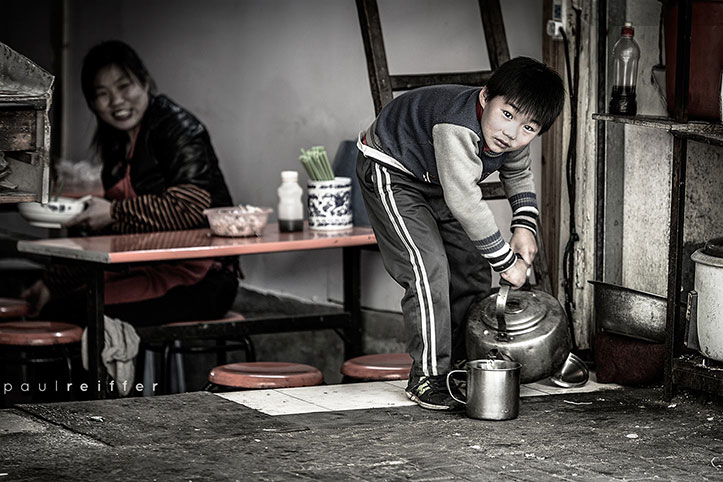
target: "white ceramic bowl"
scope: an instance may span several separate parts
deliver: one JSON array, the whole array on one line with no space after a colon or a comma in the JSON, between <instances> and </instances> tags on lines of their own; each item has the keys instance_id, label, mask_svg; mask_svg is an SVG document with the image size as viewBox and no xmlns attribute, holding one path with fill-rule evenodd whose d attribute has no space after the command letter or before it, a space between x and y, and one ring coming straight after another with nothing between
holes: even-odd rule
<instances>
[{"instance_id":1,"label":"white ceramic bowl","mask_svg":"<svg viewBox=\"0 0 723 482\"><path fill-rule=\"evenodd\" d=\"M61 228L64 223L84 210L86 206L86 202L77 199L62 197L57 198L59 199L43 204L36 202L27 202L18 204L18 209L21 215L33 226L46 228L57 229Z\"/></svg>"},{"instance_id":2,"label":"white ceramic bowl","mask_svg":"<svg viewBox=\"0 0 723 482\"><path fill-rule=\"evenodd\" d=\"M208 219L210 228L213 234L219 236L242 237L255 235L260 236L267 223L268 215L273 211L271 208L239 205L241 206L236 206L207 209L204 212Z\"/></svg>"}]
</instances>

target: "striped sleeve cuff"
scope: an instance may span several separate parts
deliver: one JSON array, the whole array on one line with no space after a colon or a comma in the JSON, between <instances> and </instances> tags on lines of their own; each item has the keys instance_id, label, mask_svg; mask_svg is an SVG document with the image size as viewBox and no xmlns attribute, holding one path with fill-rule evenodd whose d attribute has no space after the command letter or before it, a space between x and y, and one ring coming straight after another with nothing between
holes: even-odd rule
<instances>
[{"instance_id":1,"label":"striped sleeve cuff","mask_svg":"<svg viewBox=\"0 0 723 482\"><path fill-rule=\"evenodd\" d=\"M514 195L509 200L513 213L511 223L511 229L513 232L515 228L524 228L530 230L535 235L537 231L537 220L539 213L537 206L536 194L531 192L527 192Z\"/></svg>"},{"instance_id":2,"label":"striped sleeve cuff","mask_svg":"<svg viewBox=\"0 0 723 482\"><path fill-rule=\"evenodd\" d=\"M111 207L111 213L114 220L113 231L123 233L132 233L162 231L197 228L205 225L205 217L202 211L210 206L211 195L205 190L191 184L170 187L162 195L143 195L133 198L113 201Z\"/></svg>"},{"instance_id":3,"label":"striped sleeve cuff","mask_svg":"<svg viewBox=\"0 0 723 482\"><path fill-rule=\"evenodd\" d=\"M497 272L503 272L508 270L514 266L516 259L510 246L502 237L498 230L495 234L481 240L473 241L475 246L481 254L489 263L493 270Z\"/></svg>"}]
</instances>

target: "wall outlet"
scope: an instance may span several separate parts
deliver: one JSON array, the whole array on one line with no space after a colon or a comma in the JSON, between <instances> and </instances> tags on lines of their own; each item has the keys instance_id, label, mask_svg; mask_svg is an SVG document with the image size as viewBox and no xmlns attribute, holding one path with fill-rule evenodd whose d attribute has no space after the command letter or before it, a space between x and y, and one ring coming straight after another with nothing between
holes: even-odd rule
<instances>
[{"instance_id":1,"label":"wall outlet","mask_svg":"<svg viewBox=\"0 0 723 482\"><path fill-rule=\"evenodd\" d=\"M547 21L546 28L546 33L554 40L562 40L562 33L563 29L566 33L568 5L570 0L553 0L552 9L552 18Z\"/></svg>"},{"instance_id":2,"label":"wall outlet","mask_svg":"<svg viewBox=\"0 0 723 482\"><path fill-rule=\"evenodd\" d=\"M546 31L547 35L551 37L554 40L562 40L561 30L563 29L563 23L551 19L547 21L546 27Z\"/></svg>"}]
</instances>

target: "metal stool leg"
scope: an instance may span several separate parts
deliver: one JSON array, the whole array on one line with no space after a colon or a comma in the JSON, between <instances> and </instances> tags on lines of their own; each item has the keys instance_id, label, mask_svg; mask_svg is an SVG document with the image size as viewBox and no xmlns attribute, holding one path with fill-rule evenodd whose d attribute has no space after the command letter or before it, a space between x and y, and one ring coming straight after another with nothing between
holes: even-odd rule
<instances>
[{"instance_id":1,"label":"metal stool leg","mask_svg":"<svg viewBox=\"0 0 723 482\"><path fill-rule=\"evenodd\" d=\"M246 357L247 361L252 362L256 362L256 357L255 348L252 341L248 336L244 336L241 341L245 345Z\"/></svg>"},{"instance_id":2,"label":"metal stool leg","mask_svg":"<svg viewBox=\"0 0 723 482\"><path fill-rule=\"evenodd\" d=\"M219 348L216 352L216 356L217 360L216 362L217 366L223 365L227 363L227 354L226 345L226 341L221 339L216 339L216 346Z\"/></svg>"},{"instance_id":3,"label":"metal stool leg","mask_svg":"<svg viewBox=\"0 0 723 482\"><path fill-rule=\"evenodd\" d=\"M74 383L73 376L72 365L72 361L70 353L67 346L62 345L61 350L66 363L68 378L69 383ZM75 397L72 391L70 391L69 396L71 401L75 400Z\"/></svg>"},{"instance_id":4,"label":"metal stool leg","mask_svg":"<svg viewBox=\"0 0 723 482\"><path fill-rule=\"evenodd\" d=\"M170 394L171 380L170 372L171 366L171 343L164 343L163 347L162 366L162 383L161 383L163 394Z\"/></svg>"}]
</instances>

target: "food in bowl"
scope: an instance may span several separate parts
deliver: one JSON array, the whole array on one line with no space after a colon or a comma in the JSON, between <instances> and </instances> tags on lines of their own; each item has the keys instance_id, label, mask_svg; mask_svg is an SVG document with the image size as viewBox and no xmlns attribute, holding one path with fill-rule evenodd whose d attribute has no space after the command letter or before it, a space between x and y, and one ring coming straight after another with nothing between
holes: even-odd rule
<instances>
[{"instance_id":1,"label":"food in bowl","mask_svg":"<svg viewBox=\"0 0 723 482\"><path fill-rule=\"evenodd\" d=\"M273 211L271 208L246 205L237 206L214 208L204 210L204 214L207 216L211 231L214 235L231 237L260 236L267 222L269 214Z\"/></svg>"},{"instance_id":2,"label":"food in bowl","mask_svg":"<svg viewBox=\"0 0 723 482\"><path fill-rule=\"evenodd\" d=\"M45 204L37 202L26 202L18 204L18 211L31 225L44 228L57 229L61 228L63 224L84 210L86 206L86 199L77 199L65 197L59 197Z\"/></svg>"}]
</instances>

